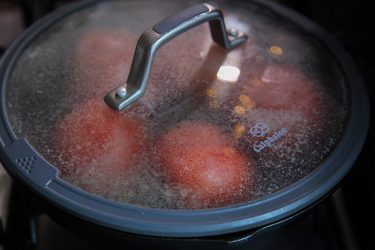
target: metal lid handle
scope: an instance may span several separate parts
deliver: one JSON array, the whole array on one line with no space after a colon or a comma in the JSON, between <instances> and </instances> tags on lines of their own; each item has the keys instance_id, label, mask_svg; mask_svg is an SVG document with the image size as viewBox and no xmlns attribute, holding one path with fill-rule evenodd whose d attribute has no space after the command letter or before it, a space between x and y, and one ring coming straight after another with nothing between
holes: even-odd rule
<instances>
[{"instance_id":1,"label":"metal lid handle","mask_svg":"<svg viewBox=\"0 0 375 250\"><path fill-rule=\"evenodd\" d=\"M106 103L111 107L117 110L122 110L141 97L145 92L147 85L149 76L154 58L157 51L161 46L186 31L205 22L209 22L212 38L218 44L228 50L235 48L242 44L247 40L247 36L242 32L232 29L228 32L226 29L222 12L217 8L211 4L204 3L186 9L163 20L142 34L139 39L136 48L135 53L128 78L126 83L109 92L104 98Z\"/></svg>"}]
</instances>

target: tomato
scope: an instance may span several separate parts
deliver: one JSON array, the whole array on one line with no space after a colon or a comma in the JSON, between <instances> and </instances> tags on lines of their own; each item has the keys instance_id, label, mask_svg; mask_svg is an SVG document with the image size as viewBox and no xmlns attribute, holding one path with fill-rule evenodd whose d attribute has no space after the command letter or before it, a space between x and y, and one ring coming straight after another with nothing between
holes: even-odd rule
<instances>
[{"instance_id":1,"label":"tomato","mask_svg":"<svg viewBox=\"0 0 375 250\"><path fill-rule=\"evenodd\" d=\"M110 176L115 176L119 174L125 174L136 165L142 153L146 143L146 138L141 120L134 117L128 117L124 113L120 113L108 107L103 100L90 100L78 106L69 114L64 117L58 125L54 138L56 151L60 157L58 163L62 168L64 174L73 174L79 172L85 171L89 168L94 168L96 171L105 172Z\"/></svg>"},{"instance_id":2,"label":"tomato","mask_svg":"<svg viewBox=\"0 0 375 250\"><path fill-rule=\"evenodd\" d=\"M253 170L246 157L238 151L222 133L219 129L212 125L207 123L196 123L186 122L173 129L161 137L157 145L158 159L162 169L165 173L170 184L174 185L186 191L181 193L188 193L183 199L183 206L187 208L196 208L222 206L245 201L249 191L252 181Z\"/></svg>"},{"instance_id":3,"label":"tomato","mask_svg":"<svg viewBox=\"0 0 375 250\"><path fill-rule=\"evenodd\" d=\"M266 68L260 78L261 81L256 84L246 85L244 93L249 96L258 108L264 108L274 110L283 110L297 112L301 113L305 119L315 119L321 111L324 104L324 100L325 96L324 92L319 85L311 80L300 71L284 66L278 66L274 65Z\"/></svg>"},{"instance_id":4,"label":"tomato","mask_svg":"<svg viewBox=\"0 0 375 250\"><path fill-rule=\"evenodd\" d=\"M105 30L93 30L86 33L80 38L75 51L74 61L73 65L75 85L78 91L82 92L82 90L91 95L96 94L103 96L112 89L124 83L127 79L128 74L132 61L136 43L136 38L128 32L121 30L107 29Z\"/></svg>"}]
</instances>

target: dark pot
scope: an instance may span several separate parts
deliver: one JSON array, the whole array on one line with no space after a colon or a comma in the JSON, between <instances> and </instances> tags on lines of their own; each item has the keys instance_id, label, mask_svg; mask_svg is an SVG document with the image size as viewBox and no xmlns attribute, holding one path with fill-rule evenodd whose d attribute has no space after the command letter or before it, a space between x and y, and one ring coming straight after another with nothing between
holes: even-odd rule
<instances>
[{"instance_id":1,"label":"dark pot","mask_svg":"<svg viewBox=\"0 0 375 250\"><path fill-rule=\"evenodd\" d=\"M193 247L239 247L263 232L291 219L307 210L328 194L350 170L362 147L367 133L369 116L367 96L361 79L350 59L339 45L326 33L309 20L277 4L254 1L220 1L226 22L247 29L248 39L241 33L226 34L221 13L212 5L198 5L163 21L144 33L139 40L132 66L128 65L127 93L119 93L119 81L103 86L94 81L103 75L95 76L95 69L85 78L74 61L80 39L96 25L105 36L111 36L103 30L125 28L137 38L142 30L175 11L194 4L163 0L158 3L146 1L108 2L84 2L70 5L47 16L28 29L5 54L0 64L1 96L1 161L10 175L43 201L52 217L72 231L118 246L118 241L137 247L156 247L173 248L182 246ZM147 120L146 130L150 132L148 153L158 146L157 138L173 134L165 131L174 130L177 123L176 133L183 130L184 125L200 127L192 124L196 121L213 124L227 137L235 150L242 149L241 153L232 155L236 159L243 157L254 163L254 177L246 187L246 193L232 192L235 198L224 198L218 202L209 200L202 207L178 201L170 203L165 196L155 198L159 203L141 198L154 186L147 184L146 190L137 190L132 198L114 195L111 185L118 180L107 177L110 192L103 192L95 172L90 173L94 184L86 180L76 182L67 169L78 164L65 155L54 148L51 157L49 146L57 143L52 138L63 120L93 96L103 106L125 111L104 111L103 114L132 112ZM169 68L184 69L185 57L190 51L198 68L185 70L194 75L188 86L180 82L164 96L167 77L186 77L169 72ZM295 81L296 95L291 99L285 94L267 93L269 88L248 82L258 71L262 84L277 84L286 75L286 86L293 90ZM211 39L206 33L186 33L160 50L160 55L155 52L162 46L182 33L208 21L213 40L224 49L210 43L201 56L194 54ZM242 63L241 74L234 80L215 74L220 66L232 63ZM311 92L297 88L307 84L317 85L324 95L310 102ZM159 147L172 147L172 152L158 157L169 164L175 145L166 143ZM172 186L176 180L165 174L161 182ZM63 136L59 139L64 146L71 134L64 136L65 130L60 130ZM255 22L249 26L241 26L253 17ZM248 96L241 99L242 104L236 106L237 96ZM60 155L69 166L59 165ZM95 82L86 87L78 84L88 81ZM83 130L73 135L86 137ZM234 138L230 137L231 127L236 131ZM155 56L155 72L150 70ZM250 60L254 59L252 67L245 67ZM228 195L224 189L216 196ZM296 157L282 156L287 151ZM111 68L114 58L106 62ZM73 174L88 172L80 169ZM137 9L141 12L135 15L132 9ZM304 141L298 136L307 134ZM258 32L261 27L271 29ZM118 165L112 160L111 167ZM181 153L181 159L188 157ZM91 51L100 51L101 47ZM95 158L90 164L95 165Z\"/></svg>"}]
</instances>

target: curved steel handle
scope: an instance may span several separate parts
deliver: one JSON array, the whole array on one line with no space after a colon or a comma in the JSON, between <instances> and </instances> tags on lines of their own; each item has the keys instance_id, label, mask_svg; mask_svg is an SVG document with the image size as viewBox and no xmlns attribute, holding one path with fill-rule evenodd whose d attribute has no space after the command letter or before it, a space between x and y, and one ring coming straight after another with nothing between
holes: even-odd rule
<instances>
[{"instance_id":1,"label":"curved steel handle","mask_svg":"<svg viewBox=\"0 0 375 250\"><path fill-rule=\"evenodd\" d=\"M106 103L111 107L117 110L121 110L137 100L145 93L154 58L157 51L164 44L186 31L192 28L208 21L210 28L212 37L215 42L226 49L232 49L242 44L247 40L247 36L242 32L232 29L227 32L224 21L223 15L221 11L211 4L204 3L189 8L182 11L163 20L142 34L138 41L135 52L129 75L126 83L108 93L104 98Z\"/></svg>"}]
</instances>

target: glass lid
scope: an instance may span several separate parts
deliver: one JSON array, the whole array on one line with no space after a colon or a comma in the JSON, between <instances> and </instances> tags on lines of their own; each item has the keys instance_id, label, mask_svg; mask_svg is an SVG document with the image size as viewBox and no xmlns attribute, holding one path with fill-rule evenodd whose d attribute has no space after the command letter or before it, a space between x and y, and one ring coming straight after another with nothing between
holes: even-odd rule
<instances>
[{"instance_id":1,"label":"glass lid","mask_svg":"<svg viewBox=\"0 0 375 250\"><path fill-rule=\"evenodd\" d=\"M154 208L183 209L199 209L229 206L253 201L282 190L302 179L320 166L335 147L342 135L347 118L348 100L345 79L338 63L323 43L294 23L257 2L216 1L223 13L226 27L233 28L227 33L234 37L239 30L248 36L246 41L232 49L226 49L216 43L213 25L204 23L183 33L162 46L155 55L144 94L121 111L112 109L103 98L111 91L129 80L128 76L140 63L135 62L131 68L138 39L145 30L163 31L169 22L158 23L168 16L200 3L200 1L184 1L162 0L158 1L112 1L96 4L66 16L39 34L25 49L17 59L6 88L6 108L12 128L18 137L24 138L48 161L59 169L61 179L79 188L102 197L124 203ZM204 5L191 10L199 14Z\"/></svg>"}]
</instances>

